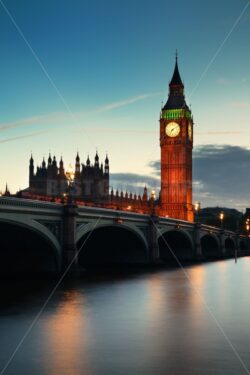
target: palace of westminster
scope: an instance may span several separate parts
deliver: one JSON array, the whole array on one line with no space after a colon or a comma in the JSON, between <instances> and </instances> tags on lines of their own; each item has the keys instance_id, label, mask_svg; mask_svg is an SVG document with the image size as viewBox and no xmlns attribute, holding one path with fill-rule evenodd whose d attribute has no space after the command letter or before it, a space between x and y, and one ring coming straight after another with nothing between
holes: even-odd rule
<instances>
[{"instance_id":1,"label":"palace of westminster","mask_svg":"<svg viewBox=\"0 0 250 375\"><path fill-rule=\"evenodd\" d=\"M80 164L80 158L78 152L75 160L74 177L72 193L77 204L89 205L117 209L125 209L141 213L148 213L152 211L152 206L158 215L193 221L192 186L192 159L193 137L193 118L190 110L186 103L184 93L184 86L179 73L177 55L172 79L169 84L169 93L166 103L161 110L159 135L160 133L161 163L161 188L159 198L154 201L154 197L149 194L145 186L143 196L109 190L109 160L107 154L104 163L100 163L99 156L96 152L93 165L88 156L85 163ZM35 171L33 156L30 157L29 172L29 187L17 193L19 197L44 200L63 201L68 187L68 178L62 158L58 163L54 155L53 159L50 154L46 164L45 158ZM8 195L8 188L4 194Z\"/></svg>"}]
</instances>

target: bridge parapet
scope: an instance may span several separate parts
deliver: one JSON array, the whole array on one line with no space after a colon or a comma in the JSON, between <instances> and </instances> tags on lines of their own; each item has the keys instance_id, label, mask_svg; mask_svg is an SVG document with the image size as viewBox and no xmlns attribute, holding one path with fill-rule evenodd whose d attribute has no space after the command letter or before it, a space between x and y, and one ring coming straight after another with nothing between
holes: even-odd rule
<instances>
[{"instance_id":1,"label":"bridge parapet","mask_svg":"<svg viewBox=\"0 0 250 375\"><path fill-rule=\"evenodd\" d=\"M194 229L195 225L195 223L187 221L172 218L160 217L159 218L159 224L162 225L168 225L172 226L176 228L183 228L190 229Z\"/></svg>"},{"instance_id":2,"label":"bridge parapet","mask_svg":"<svg viewBox=\"0 0 250 375\"><path fill-rule=\"evenodd\" d=\"M47 202L43 202L35 200L26 199L20 198L5 197L1 196L0 199L0 207L1 209L10 208L19 209L17 208L24 209L36 209L53 211L57 211L58 213L62 213L63 211L63 205L57 203Z\"/></svg>"},{"instance_id":3,"label":"bridge parapet","mask_svg":"<svg viewBox=\"0 0 250 375\"><path fill-rule=\"evenodd\" d=\"M201 230L205 232L210 233L219 234L223 232L226 236L233 236L237 235L237 233L229 230L227 229L216 227L210 226L212 225L201 224Z\"/></svg>"},{"instance_id":4,"label":"bridge parapet","mask_svg":"<svg viewBox=\"0 0 250 375\"><path fill-rule=\"evenodd\" d=\"M87 207L78 206L78 214L77 221L80 222L82 220L86 221L86 219L97 220L110 220L111 223L114 222L122 224L124 222L133 222L142 223L146 225L147 225L150 219L150 216L133 212L129 212L117 210L90 207L86 206Z\"/></svg>"}]
</instances>

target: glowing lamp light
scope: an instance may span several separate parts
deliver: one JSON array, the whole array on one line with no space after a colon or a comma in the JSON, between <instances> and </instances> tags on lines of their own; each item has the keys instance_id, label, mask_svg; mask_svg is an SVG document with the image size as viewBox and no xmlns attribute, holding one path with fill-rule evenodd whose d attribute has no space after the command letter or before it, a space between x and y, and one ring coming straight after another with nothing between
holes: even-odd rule
<instances>
[{"instance_id":1,"label":"glowing lamp light","mask_svg":"<svg viewBox=\"0 0 250 375\"><path fill-rule=\"evenodd\" d=\"M224 217L224 213L222 210L219 215L219 218L221 222L221 229L223 229L223 223Z\"/></svg>"},{"instance_id":2,"label":"glowing lamp light","mask_svg":"<svg viewBox=\"0 0 250 375\"><path fill-rule=\"evenodd\" d=\"M246 220L246 230L249 231L250 229L250 220L248 217Z\"/></svg>"},{"instance_id":3,"label":"glowing lamp light","mask_svg":"<svg viewBox=\"0 0 250 375\"><path fill-rule=\"evenodd\" d=\"M155 200L156 196L156 192L157 191L153 190L151 192L151 199L154 200Z\"/></svg>"},{"instance_id":4,"label":"glowing lamp light","mask_svg":"<svg viewBox=\"0 0 250 375\"><path fill-rule=\"evenodd\" d=\"M123 224L123 219L121 218L116 218L115 221L117 224Z\"/></svg>"},{"instance_id":5,"label":"glowing lamp light","mask_svg":"<svg viewBox=\"0 0 250 375\"><path fill-rule=\"evenodd\" d=\"M132 210L130 209L132 208L130 204L127 208L127 210Z\"/></svg>"},{"instance_id":6,"label":"glowing lamp light","mask_svg":"<svg viewBox=\"0 0 250 375\"><path fill-rule=\"evenodd\" d=\"M194 205L194 209L197 214L200 210L200 205L201 207L200 202L196 202Z\"/></svg>"},{"instance_id":7,"label":"glowing lamp light","mask_svg":"<svg viewBox=\"0 0 250 375\"><path fill-rule=\"evenodd\" d=\"M69 182L73 182L74 178L74 171L70 163L69 166L66 172L66 177Z\"/></svg>"}]
</instances>

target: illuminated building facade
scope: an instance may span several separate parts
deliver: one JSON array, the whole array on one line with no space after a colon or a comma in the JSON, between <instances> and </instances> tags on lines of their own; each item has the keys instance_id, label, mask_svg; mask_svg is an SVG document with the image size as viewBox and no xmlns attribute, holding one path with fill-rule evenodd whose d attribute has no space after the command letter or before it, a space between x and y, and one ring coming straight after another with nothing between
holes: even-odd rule
<instances>
[{"instance_id":1,"label":"illuminated building facade","mask_svg":"<svg viewBox=\"0 0 250 375\"><path fill-rule=\"evenodd\" d=\"M184 86L179 73L177 55L174 72L171 80L169 84L169 95L166 103L161 110L160 125L161 168L161 175L160 212L162 216L167 216L184 220L193 221L192 188L192 159L193 137L193 120L191 112L185 101L184 90Z\"/></svg>"},{"instance_id":2,"label":"illuminated building facade","mask_svg":"<svg viewBox=\"0 0 250 375\"><path fill-rule=\"evenodd\" d=\"M74 183L74 189L73 194L76 199L91 201L105 201L108 199L109 189L109 160L106 155L104 165L99 163L99 157L96 152L94 163L92 165L88 156L85 164L81 164L78 152L75 160ZM67 191L68 183L62 157L58 165L55 156L52 159L50 154L47 163L43 160L40 167L38 166L35 173L33 157L31 155L29 166L29 187L21 192L21 196L43 196L59 198Z\"/></svg>"}]
</instances>

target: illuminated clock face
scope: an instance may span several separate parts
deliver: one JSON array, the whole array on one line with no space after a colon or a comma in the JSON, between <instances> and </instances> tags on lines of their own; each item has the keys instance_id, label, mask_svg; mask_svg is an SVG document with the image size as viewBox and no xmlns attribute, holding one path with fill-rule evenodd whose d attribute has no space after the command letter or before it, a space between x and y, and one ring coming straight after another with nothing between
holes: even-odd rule
<instances>
[{"instance_id":1,"label":"illuminated clock face","mask_svg":"<svg viewBox=\"0 0 250 375\"><path fill-rule=\"evenodd\" d=\"M192 126L191 122L189 122L188 127L188 136L191 141L192 139Z\"/></svg>"},{"instance_id":2,"label":"illuminated clock face","mask_svg":"<svg viewBox=\"0 0 250 375\"><path fill-rule=\"evenodd\" d=\"M178 135L180 132L180 127L178 123L174 122L169 122L171 123L168 123L165 129L166 135L170 137L174 137L178 136Z\"/></svg>"}]
</instances>

